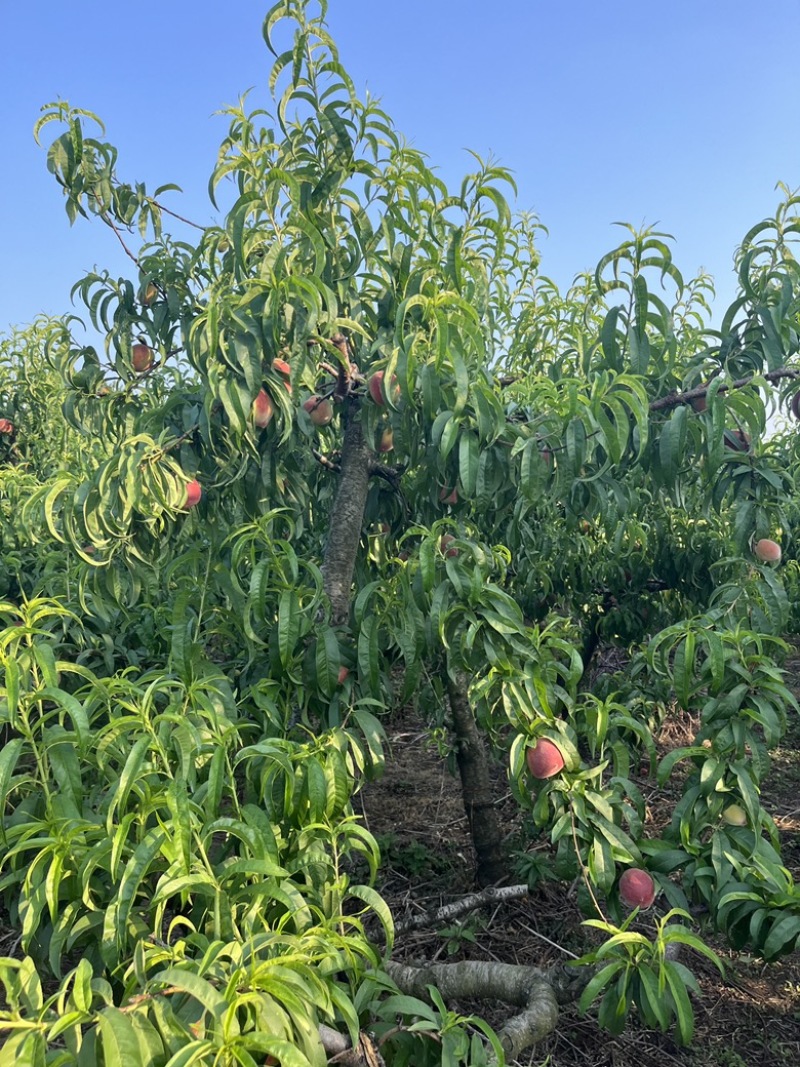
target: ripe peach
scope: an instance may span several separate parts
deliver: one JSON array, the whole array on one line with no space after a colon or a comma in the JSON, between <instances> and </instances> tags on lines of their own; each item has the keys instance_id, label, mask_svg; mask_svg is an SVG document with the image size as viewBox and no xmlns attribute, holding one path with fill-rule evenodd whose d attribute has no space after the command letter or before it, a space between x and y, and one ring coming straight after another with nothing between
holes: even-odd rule
<instances>
[{"instance_id":1,"label":"ripe peach","mask_svg":"<svg viewBox=\"0 0 800 1067\"><path fill-rule=\"evenodd\" d=\"M540 738L534 745L527 750L526 757L528 768L533 777L540 780L552 777L559 773L564 767L565 763L562 753L556 744L548 738Z\"/></svg>"},{"instance_id":2,"label":"ripe peach","mask_svg":"<svg viewBox=\"0 0 800 1067\"><path fill-rule=\"evenodd\" d=\"M333 409L329 400L317 395L314 395L304 402L303 407L308 413L313 424L317 426L325 426L329 424L333 417Z\"/></svg>"},{"instance_id":3,"label":"ripe peach","mask_svg":"<svg viewBox=\"0 0 800 1067\"><path fill-rule=\"evenodd\" d=\"M383 392L384 371L377 371L371 375L368 381L368 391L373 401L379 406L385 406L385 398ZM399 389L395 375L392 376L391 386L393 393L393 398L395 402L399 399Z\"/></svg>"},{"instance_id":4,"label":"ripe peach","mask_svg":"<svg viewBox=\"0 0 800 1067\"><path fill-rule=\"evenodd\" d=\"M200 483L196 478L187 483L186 488L186 496L183 509L187 511L196 506L200 501L202 494L202 488Z\"/></svg>"},{"instance_id":5,"label":"ripe peach","mask_svg":"<svg viewBox=\"0 0 800 1067\"><path fill-rule=\"evenodd\" d=\"M446 558L458 557L458 547L450 547L455 540L454 536L446 532L441 538L440 543L440 550Z\"/></svg>"},{"instance_id":6,"label":"ripe peach","mask_svg":"<svg viewBox=\"0 0 800 1067\"><path fill-rule=\"evenodd\" d=\"M775 541L768 539L761 539L754 545L754 552L758 560L765 562L779 562L781 558L781 548Z\"/></svg>"},{"instance_id":7,"label":"ripe peach","mask_svg":"<svg viewBox=\"0 0 800 1067\"><path fill-rule=\"evenodd\" d=\"M7 435L12 435L14 432L14 425L11 420L4 418L0 418L0 434Z\"/></svg>"},{"instance_id":8,"label":"ripe peach","mask_svg":"<svg viewBox=\"0 0 800 1067\"><path fill-rule=\"evenodd\" d=\"M131 356L132 354L131 362L134 370L138 373L143 373L150 369L153 364L153 351L149 346L142 342L132 345Z\"/></svg>"},{"instance_id":9,"label":"ripe peach","mask_svg":"<svg viewBox=\"0 0 800 1067\"><path fill-rule=\"evenodd\" d=\"M439 496L439 500L443 503L450 505L455 505L458 501L458 497L457 488L452 488L452 490L446 486L440 490Z\"/></svg>"},{"instance_id":10,"label":"ripe peach","mask_svg":"<svg viewBox=\"0 0 800 1067\"><path fill-rule=\"evenodd\" d=\"M638 868L628 868L621 876L619 882L619 892L621 900L629 907L639 907L645 911L654 903L656 892L655 882L648 872Z\"/></svg>"},{"instance_id":11,"label":"ripe peach","mask_svg":"<svg viewBox=\"0 0 800 1067\"><path fill-rule=\"evenodd\" d=\"M272 401L267 392L262 388L254 399L252 407L253 419L254 423L257 428L262 429L269 425L274 413L274 409Z\"/></svg>"},{"instance_id":12,"label":"ripe peach","mask_svg":"<svg viewBox=\"0 0 800 1067\"><path fill-rule=\"evenodd\" d=\"M284 381L284 387L287 393L291 396L291 368L285 360L277 359L272 361L272 369L282 377Z\"/></svg>"},{"instance_id":13,"label":"ripe peach","mask_svg":"<svg viewBox=\"0 0 800 1067\"><path fill-rule=\"evenodd\" d=\"M368 379L368 389L371 397L376 404L380 406L385 406L385 401L382 389L382 384L384 375L384 371L377 371Z\"/></svg>"},{"instance_id":14,"label":"ripe peach","mask_svg":"<svg viewBox=\"0 0 800 1067\"><path fill-rule=\"evenodd\" d=\"M345 666L341 666L338 672L337 680L339 685L343 685L349 674L349 669Z\"/></svg>"}]
</instances>

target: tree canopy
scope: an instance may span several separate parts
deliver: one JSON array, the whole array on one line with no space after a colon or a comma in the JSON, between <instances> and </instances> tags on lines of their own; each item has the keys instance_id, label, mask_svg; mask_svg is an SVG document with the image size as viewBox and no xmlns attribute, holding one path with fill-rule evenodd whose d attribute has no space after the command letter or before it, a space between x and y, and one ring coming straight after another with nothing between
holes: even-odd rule
<instances>
[{"instance_id":1,"label":"tree canopy","mask_svg":"<svg viewBox=\"0 0 800 1067\"><path fill-rule=\"evenodd\" d=\"M792 431L766 433L770 416L798 417L800 198L785 188L774 215L750 229L737 252L739 296L711 329L712 280L680 274L667 233L623 227L621 243L563 293L540 270L538 218L515 210L511 171L478 157L458 189L449 190L374 99L360 98L325 27L325 3L280 0L264 18L264 40L273 57L267 111L245 99L227 111L229 126L208 185L224 224L204 227L180 217L171 183L151 191L128 179L98 117L58 100L35 124L71 222L99 222L131 257L130 278L91 272L72 291L99 340L87 345L72 316L38 321L0 341L1 685L0 896L20 935L21 955L2 959L4 1055L29 1064L285 1064L455 1064L508 1063L557 1025L558 1004L577 998L617 1032L635 1007L645 1023L691 1041L693 976L677 945L713 956L700 936L709 927L770 960L795 949L800 935L800 900L758 789L795 705L779 666L797 622L795 541L797 449ZM567 972L411 968L392 961L395 919L379 893L381 850L353 809L353 798L385 764L385 720L408 704L451 740L483 887L516 881L531 895L545 877L575 884L588 923L608 935ZM510 856L499 829L489 764L502 758L528 834L551 847ZM681 797L667 826L653 826L638 779L681 782ZM517 1006L499 1032L448 1007L480 992ZM691 744L662 753L654 738L676 708L697 722ZM597 650L610 644L626 650L618 672L596 670Z\"/></svg>"}]
</instances>

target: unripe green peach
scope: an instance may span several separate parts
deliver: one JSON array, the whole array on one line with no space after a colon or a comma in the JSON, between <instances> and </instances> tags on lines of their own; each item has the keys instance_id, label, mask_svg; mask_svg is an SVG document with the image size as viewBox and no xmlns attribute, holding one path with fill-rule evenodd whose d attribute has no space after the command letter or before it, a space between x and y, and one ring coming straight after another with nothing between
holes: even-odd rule
<instances>
[{"instance_id":1,"label":"unripe green peach","mask_svg":"<svg viewBox=\"0 0 800 1067\"><path fill-rule=\"evenodd\" d=\"M724 810L722 814L723 821L728 825L733 826L743 826L747 825L747 814L743 808L737 804L730 804Z\"/></svg>"},{"instance_id":2,"label":"unripe green peach","mask_svg":"<svg viewBox=\"0 0 800 1067\"><path fill-rule=\"evenodd\" d=\"M378 451L381 453L387 453L393 450L393 432L390 426L383 431L379 442Z\"/></svg>"}]
</instances>

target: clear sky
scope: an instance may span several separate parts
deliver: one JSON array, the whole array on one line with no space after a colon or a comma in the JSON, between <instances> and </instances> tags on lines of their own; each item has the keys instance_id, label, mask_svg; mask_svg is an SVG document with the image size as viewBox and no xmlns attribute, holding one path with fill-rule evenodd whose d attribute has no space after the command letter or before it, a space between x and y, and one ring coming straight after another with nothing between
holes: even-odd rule
<instances>
[{"instance_id":1,"label":"clear sky","mask_svg":"<svg viewBox=\"0 0 800 1067\"><path fill-rule=\"evenodd\" d=\"M614 221L655 224L676 236L675 261L687 276L702 266L716 276L720 314L733 295L732 256L746 229L775 210L777 180L800 187L800 0L494 0L330 0L329 25L357 87L378 96L405 136L426 154L448 182L457 183L471 164L465 149L493 155L514 171L519 185L518 207L536 211L551 233L542 243L542 269L562 286L595 262L622 237ZM82 0L80 5L47 0L5 0L0 9L0 84L4 106L0 176L3 240L0 268L0 329L30 321L38 312L68 312L70 285L96 266L127 275L131 266L103 225L80 220L70 229L61 196L31 133L41 105L59 97L99 113L119 151L118 175L154 186L175 181L185 192L165 202L197 221L218 221L206 197L206 182L227 124L213 113L252 86L251 106L268 106L269 57L260 28L272 0L164 0L159 4L109 4L107 0Z\"/></svg>"}]
</instances>

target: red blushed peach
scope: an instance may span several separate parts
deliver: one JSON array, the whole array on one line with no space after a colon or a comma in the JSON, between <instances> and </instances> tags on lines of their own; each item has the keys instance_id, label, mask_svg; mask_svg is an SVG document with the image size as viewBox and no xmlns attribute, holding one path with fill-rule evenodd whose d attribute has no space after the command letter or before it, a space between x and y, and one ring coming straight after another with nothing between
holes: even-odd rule
<instances>
[{"instance_id":1,"label":"red blushed peach","mask_svg":"<svg viewBox=\"0 0 800 1067\"><path fill-rule=\"evenodd\" d=\"M338 672L337 681L339 685L343 685L349 675L349 669L345 666L341 666Z\"/></svg>"},{"instance_id":2,"label":"red blushed peach","mask_svg":"<svg viewBox=\"0 0 800 1067\"><path fill-rule=\"evenodd\" d=\"M565 763L562 753L556 744L547 738L540 738L534 745L527 750L526 758L529 771L534 778L541 780L556 776L564 767Z\"/></svg>"},{"instance_id":3,"label":"red blushed peach","mask_svg":"<svg viewBox=\"0 0 800 1067\"><path fill-rule=\"evenodd\" d=\"M319 396L315 395L304 402L303 407L308 413L313 424L317 426L326 426L332 421L333 415L333 409L330 401Z\"/></svg>"},{"instance_id":4,"label":"red blushed peach","mask_svg":"<svg viewBox=\"0 0 800 1067\"><path fill-rule=\"evenodd\" d=\"M440 544L440 550L446 558L453 558L458 556L458 547L451 547L456 538L452 535L447 533L441 537Z\"/></svg>"},{"instance_id":5,"label":"red blushed peach","mask_svg":"<svg viewBox=\"0 0 800 1067\"><path fill-rule=\"evenodd\" d=\"M272 401L266 391L262 388L254 399L252 410L254 423L257 428L262 429L266 428L273 417L274 409Z\"/></svg>"},{"instance_id":6,"label":"red blushed peach","mask_svg":"<svg viewBox=\"0 0 800 1067\"><path fill-rule=\"evenodd\" d=\"M200 483L196 478L186 484L186 496L183 509L187 511L196 506L200 501L202 494L202 488Z\"/></svg>"},{"instance_id":7,"label":"red blushed peach","mask_svg":"<svg viewBox=\"0 0 800 1067\"><path fill-rule=\"evenodd\" d=\"M655 882L649 873L641 869L631 868L622 873L619 883L619 893L622 900L629 908L638 907L645 911L654 903L656 892Z\"/></svg>"},{"instance_id":8,"label":"red blushed peach","mask_svg":"<svg viewBox=\"0 0 800 1067\"><path fill-rule=\"evenodd\" d=\"M377 405L383 407L386 403L383 391L383 383L385 375L384 371L377 371L368 378L368 390L371 398ZM395 376L393 374L391 382L391 386L393 394L393 398L396 403L399 398L399 387Z\"/></svg>"},{"instance_id":9,"label":"red blushed peach","mask_svg":"<svg viewBox=\"0 0 800 1067\"><path fill-rule=\"evenodd\" d=\"M368 379L368 391L373 401L379 406L385 406L385 401L382 389L382 384L384 375L384 371L377 371Z\"/></svg>"},{"instance_id":10,"label":"red blushed peach","mask_svg":"<svg viewBox=\"0 0 800 1067\"><path fill-rule=\"evenodd\" d=\"M138 343L132 346L131 355L131 362L134 370L138 373L143 373L150 369L153 363L153 352L151 348L143 343Z\"/></svg>"},{"instance_id":11,"label":"red blushed peach","mask_svg":"<svg viewBox=\"0 0 800 1067\"><path fill-rule=\"evenodd\" d=\"M765 562L779 562L781 558L781 548L775 541L768 539L761 539L754 545L754 552L758 560Z\"/></svg>"}]
</instances>

